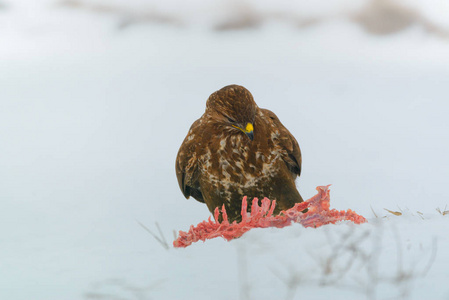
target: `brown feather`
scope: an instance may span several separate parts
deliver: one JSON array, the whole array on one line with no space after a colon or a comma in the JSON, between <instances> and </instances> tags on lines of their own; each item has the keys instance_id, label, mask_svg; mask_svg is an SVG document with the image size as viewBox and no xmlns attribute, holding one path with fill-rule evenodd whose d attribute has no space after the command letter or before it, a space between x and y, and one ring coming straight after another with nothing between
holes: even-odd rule
<instances>
[{"instance_id":1,"label":"brown feather","mask_svg":"<svg viewBox=\"0 0 449 300\"><path fill-rule=\"evenodd\" d=\"M206 110L202 117L193 123L179 150L176 161L176 174L180 188L186 198L193 197L197 200L206 204L211 212L224 204L231 220L239 220L242 200L243 196L263 198L264 196L277 201L277 207L276 212L290 208L295 204L304 201L295 186L295 178L300 175L302 162L300 148L295 138L282 124L274 113L266 109L260 109L256 104L250 92L242 86L231 85L218 90L209 97L206 104ZM245 128L248 122L254 125L254 140L250 140L244 132L235 127Z\"/></svg>"}]
</instances>

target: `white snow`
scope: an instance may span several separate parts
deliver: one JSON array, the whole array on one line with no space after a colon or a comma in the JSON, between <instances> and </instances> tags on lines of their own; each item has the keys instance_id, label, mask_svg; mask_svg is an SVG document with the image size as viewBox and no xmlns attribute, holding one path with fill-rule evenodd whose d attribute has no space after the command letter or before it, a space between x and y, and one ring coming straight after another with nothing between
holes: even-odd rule
<instances>
[{"instance_id":1,"label":"white snow","mask_svg":"<svg viewBox=\"0 0 449 300\"><path fill-rule=\"evenodd\" d=\"M414 24L386 35L369 33L351 17L370 1L299 1L292 7L288 1L208 1L147 1L74 1L61 5L54 1L2 0L0 10L0 300L142 299L449 299L449 259L448 216L437 213L449 204L447 189L449 174L449 41L446 34L448 5L443 1L400 1L420 13ZM298 140L303 153L303 171L297 185L305 199L315 195L315 186L331 184L331 208L354 210L368 218L370 223L358 226L345 223L313 229L294 226L288 228L255 230L230 243L218 238L183 249L165 249L138 222L159 236L156 221L170 247L174 231L185 230L210 216L206 206L192 199L185 200L177 185L173 159L192 122L204 112L206 98L217 89L234 82L250 89L260 107L272 109ZM216 30L246 19L256 20L253 27L235 30ZM384 208L403 212L402 217L388 213ZM306 26L298 26L305 20L316 20ZM431 21L439 30L425 26Z\"/></svg>"}]
</instances>

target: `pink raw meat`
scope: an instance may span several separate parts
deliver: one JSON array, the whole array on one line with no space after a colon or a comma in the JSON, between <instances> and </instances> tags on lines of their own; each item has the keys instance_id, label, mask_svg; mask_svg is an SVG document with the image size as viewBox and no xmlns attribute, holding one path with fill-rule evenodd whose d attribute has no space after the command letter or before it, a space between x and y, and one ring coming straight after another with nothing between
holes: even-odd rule
<instances>
[{"instance_id":1,"label":"pink raw meat","mask_svg":"<svg viewBox=\"0 0 449 300\"><path fill-rule=\"evenodd\" d=\"M294 207L282 212L278 215L272 215L277 201L272 201L267 198L262 199L260 207L258 204L258 199L254 198L252 202L251 213L247 213L247 197L245 196L242 201L242 221L239 223L235 222L229 223L224 205L221 209L223 220L221 223L209 219L200 223L195 227L192 225L187 233L180 230L178 238L173 242L174 247L186 247L199 240L203 241L217 237L222 237L228 241L241 236L246 232L253 228L260 228L275 227L280 228L291 225L292 222L299 223L306 227L319 227L330 223L334 224L339 221L351 221L357 224L365 223L366 219L362 216L349 209L346 211L330 210L330 204L329 185L316 187L318 194L306 201L301 203L297 203ZM220 209L216 208L214 214L215 220L218 220ZM303 212L306 208L309 210L305 213Z\"/></svg>"}]
</instances>

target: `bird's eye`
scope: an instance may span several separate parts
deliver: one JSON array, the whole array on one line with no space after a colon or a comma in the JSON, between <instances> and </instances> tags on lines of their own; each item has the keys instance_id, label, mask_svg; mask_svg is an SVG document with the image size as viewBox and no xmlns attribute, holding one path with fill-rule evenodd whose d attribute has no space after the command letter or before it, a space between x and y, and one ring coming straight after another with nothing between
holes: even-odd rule
<instances>
[{"instance_id":1,"label":"bird's eye","mask_svg":"<svg viewBox=\"0 0 449 300\"><path fill-rule=\"evenodd\" d=\"M227 117L227 120L231 123L235 123L236 121L234 119Z\"/></svg>"}]
</instances>

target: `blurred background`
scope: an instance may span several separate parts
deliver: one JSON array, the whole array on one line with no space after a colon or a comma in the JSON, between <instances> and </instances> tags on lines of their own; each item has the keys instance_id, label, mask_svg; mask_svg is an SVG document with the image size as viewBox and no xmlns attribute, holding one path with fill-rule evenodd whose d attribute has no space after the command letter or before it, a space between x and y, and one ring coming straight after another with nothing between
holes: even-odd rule
<instances>
[{"instance_id":1,"label":"blurred background","mask_svg":"<svg viewBox=\"0 0 449 300\"><path fill-rule=\"evenodd\" d=\"M159 272L155 265L161 247L135 221L151 226L157 221L170 243L173 230L185 230L210 216L206 206L191 199L186 201L178 188L174 168L176 154L191 124L203 113L208 95L226 85L239 83L250 90L259 106L274 111L299 142L303 155L303 171L297 185L304 198L313 197L316 186L332 184L331 206L338 209L350 208L371 218L373 210L381 215L384 208L432 213L449 204L446 188L449 177L449 100L449 2L442 0L360 0L271 1L241 0L188 1L114 0L0 0L0 299L111 299L96 291L114 277L116 285L129 287L121 279L138 284ZM156 265L164 268L164 259Z\"/></svg>"}]
</instances>

